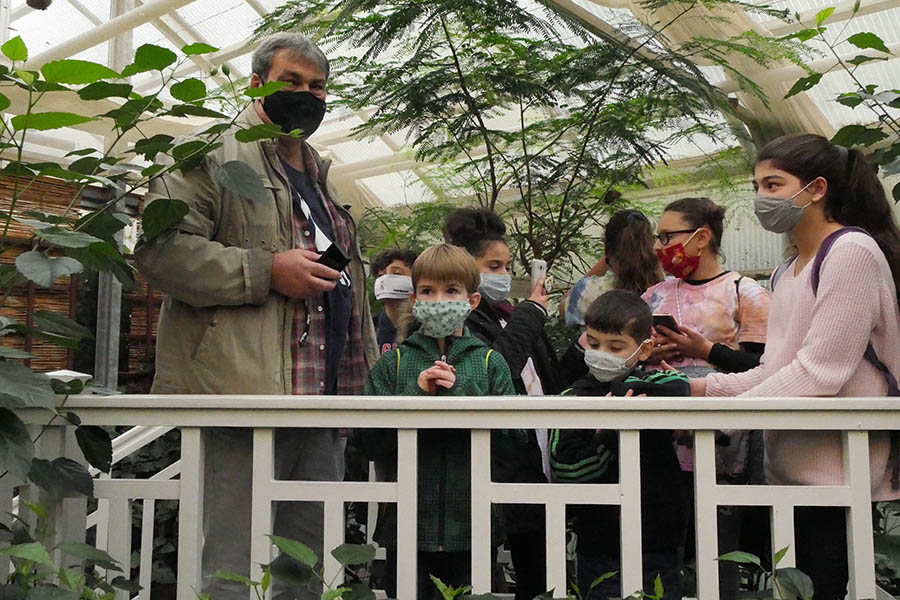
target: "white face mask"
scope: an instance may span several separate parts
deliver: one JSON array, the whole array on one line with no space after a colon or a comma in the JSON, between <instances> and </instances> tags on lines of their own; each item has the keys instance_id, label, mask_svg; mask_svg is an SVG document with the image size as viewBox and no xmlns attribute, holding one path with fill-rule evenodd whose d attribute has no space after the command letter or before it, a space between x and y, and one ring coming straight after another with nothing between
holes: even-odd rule
<instances>
[{"instance_id":1,"label":"white face mask","mask_svg":"<svg viewBox=\"0 0 900 600\"><path fill-rule=\"evenodd\" d=\"M376 299L380 300L389 299L408 299L413 290L411 277L402 275L386 274L375 279L374 292Z\"/></svg>"},{"instance_id":2,"label":"white face mask","mask_svg":"<svg viewBox=\"0 0 900 600\"><path fill-rule=\"evenodd\" d=\"M592 376L599 382L610 382L629 374L636 368L638 361L634 361L629 367L628 363L640 350L642 346L651 340L644 340L635 350L632 354L625 358L600 350L586 349L584 360Z\"/></svg>"},{"instance_id":3,"label":"white face mask","mask_svg":"<svg viewBox=\"0 0 900 600\"><path fill-rule=\"evenodd\" d=\"M481 294L493 302L499 302L507 299L509 295L511 287L511 276L499 274L491 274L481 273L481 281L478 290Z\"/></svg>"}]
</instances>

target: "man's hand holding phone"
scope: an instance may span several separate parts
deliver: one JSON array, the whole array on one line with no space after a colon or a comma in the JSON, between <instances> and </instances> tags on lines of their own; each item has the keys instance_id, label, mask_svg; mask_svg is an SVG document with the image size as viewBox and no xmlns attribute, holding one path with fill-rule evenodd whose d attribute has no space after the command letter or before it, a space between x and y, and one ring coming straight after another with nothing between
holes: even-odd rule
<instances>
[{"instance_id":1,"label":"man's hand holding phone","mask_svg":"<svg viewBox=\"0 0 900 600\"><path fill-rule=\"evenodd\" d=\"M306 299L311 298L321 293L331 291L335 286L337 281L341 276L341 272L319 262L321 255L313 251L302 249L294 249L274 254L270 278L270 288L288 297Z\"/></svg>"}]
</instances>

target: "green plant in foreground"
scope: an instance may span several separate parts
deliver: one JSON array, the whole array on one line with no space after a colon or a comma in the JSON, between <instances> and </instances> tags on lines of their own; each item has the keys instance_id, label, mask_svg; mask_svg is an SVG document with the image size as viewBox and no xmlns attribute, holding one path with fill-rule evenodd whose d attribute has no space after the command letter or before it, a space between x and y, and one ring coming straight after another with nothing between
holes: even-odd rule
<instances>
[{"instance_id":1,"label":"green plant in foreground","mask_svg":"<svg viewBox=\"0 0 900 600\"><path fill-rule=\"evenodd\" d=\"M177 70L195 55L213 52L217 49L202 43L183 46L181 58L169 49L146 43L135 51L133 62L120 73L98 63L73 59L50 61L34 71L24 69L29 53L20 37L14 37L0 47L11 66L0 65L0 110L16 116L0 121L0 152L5 163L0 175L12 179L12 193L0 211L0 335L25 334L71 350L93 335L90 330L63 314L48 310L35 311L32 323L18 323L8 312L16 293L30 283L49 289L57 279L87 270L107 272L116 277L127 291L135 286L132 269L126 261L116 238L131 219L117 208L125 197L172 171L188 171L201 165L211 170L217 183L251 202L265 201L268 196L259 175L239 160L218 164L209 153L219 147L226 132L243 142L279 137L281 129L268 124L245 128L236 121L240 109L288 84L273 81L260 88L249 88L231 98L209 93L203 79L176 77ZM86 460L102 472L110 471L112 456L109 432L100 427L82 425L76 414L66 411L59 396L97 391L94 386L53 381L22 363L33 356L16 348L0 344L0 478L10 477L15 485L29 481L47 491L51 502L73 494L93 495L93 480L85 467L67 457L35 457L34 440L16 411L23 409L44 409L49 417L38 438L52 425L71 425ZM108 128L108 141L103 148L82 147L67 153L68 165L27 161L27 143L35 131L49 132L90 123ZM72 198L60 215L18 207L34 183L44 176L64 180L76 188ZM144 239L153 239L179 222L189 209L179 198L162 197L145 208L142 221ZM221 120L189 139L180 141L166 134L144 135L148 121L159 118L207 117ZM87 186L99 186L106 200L97 210L83 211L78 203ZM160 82L156 90L142 96L127 80L139 73L157 74ZM64 101L80 112L41 111L48 98ZM12 239L7 236L14 221L32 232L29 239ZM234 114L229 115L205 105L216 102L234 107ZM162 101L164 91L176 101Z\"/></svg>"},{"instance_id":2,"label":"green plant in foreground","mask_svg":"<svg viewBox=\"0 0 900 600\"><path fill-rule=\"evenodd\" d=\"M760 558L750 553L735 551L719 556L717 560L739 563L757 569L767 575L778 594L779 598L788 598L793 597L803 600L812 600L814 592L812 580L799 569L792 567L776 568L779 563L788 551L788 546L775 553L772 561L773 565L771 570L766 569L762 564ZM759 592L758 595L749 597L764 598L772 597L764 592Z\"/></svg>"},{"instance_id":3,"label":"green plant in foreground","mask_svg":"<svg viewBox=\"0 0 900 600\"><path fill-rule=\"evenodd\" d=\"M22 501L22 505L37 516L37 524L32 528L22 519L16 516L14 525L10 527L0 524L0 530L5 531L11 539L11 544L0 549L0 560L10 560L14 568L5 583L0 583L0 598L31 600L112 600L120 589L136 594L142 587L124 577L122 566L105 552L82 542L66 541L49 550L42 539L47 532L46 511L39 505ZM59 550L65 558L58 564L51 556L51 552ZM97 568L102 569L103 573L98 573Z\"/></svg>"}]
</instances>

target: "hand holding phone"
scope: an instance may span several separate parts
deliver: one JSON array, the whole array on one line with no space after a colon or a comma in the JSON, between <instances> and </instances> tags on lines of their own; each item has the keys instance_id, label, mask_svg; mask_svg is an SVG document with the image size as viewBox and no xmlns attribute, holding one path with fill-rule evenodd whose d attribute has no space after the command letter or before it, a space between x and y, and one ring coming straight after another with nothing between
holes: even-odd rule
<instances>
[{"instance_id":1,"label":"hand holding phone","mask_svg":"<svg viewBox=\"0 0 900 600\"><path fill-rule=\"evenodd\" d=\"M531 286L533 291L542 278L546 278L547 272L547 265L546 261L539 259L533 259L531 266Z\"/></svg>"},{"instance_id":2,"label":"hand holding phone","mask_svg":"<svg viewBox=\"0 0 900 600\"><path fill-rule=\"evenodd\" d=\"M317 262L337 271L340 272L350 263L350 259L337 244L332 243L319 258L316 262Z\"/></svg>"},{"instance_id":3,"label":"hand holding phone","mask_svg":"<svg viewBox=\"0 0 900 600\"><path fill-rule=\"evenodd\" d=\"M652 318L654 327L661 326L665 327L674 332L681 333L676 321L672 315L660 313L662 314L653 314Z\"/></svg>"}]
</instances>

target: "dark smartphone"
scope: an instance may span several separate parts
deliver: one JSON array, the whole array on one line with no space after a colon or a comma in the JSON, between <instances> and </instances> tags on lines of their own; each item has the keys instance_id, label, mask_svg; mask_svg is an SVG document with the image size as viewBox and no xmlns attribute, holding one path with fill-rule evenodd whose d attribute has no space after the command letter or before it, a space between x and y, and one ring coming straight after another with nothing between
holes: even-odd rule
<instances>
[{"instance_id":1,"label":"dark smartphone","mask_svg":"<svg viewBox=\"0 0 900 600\"><path fill-rule=\"evenodd\" d=\"M677 333L681 333L676 321L672 315L668 314L653 314L652 318L654 326L663 326Z\"/></svg>"},{"instance_id":2,"label":"dark smartphone","mask_svg":"<svg viewBox=\"0 0 900 600\"><path fill-rule=\"evenodd\" d=\"M350 259L337 244L332 243L320 257L316 262L340 272L350 263Z\"/></svg>"}]
</instances>

